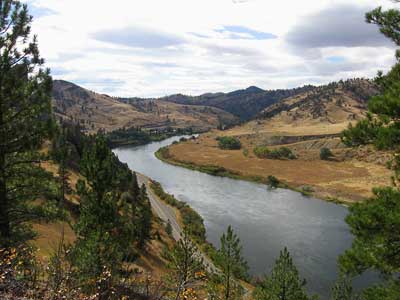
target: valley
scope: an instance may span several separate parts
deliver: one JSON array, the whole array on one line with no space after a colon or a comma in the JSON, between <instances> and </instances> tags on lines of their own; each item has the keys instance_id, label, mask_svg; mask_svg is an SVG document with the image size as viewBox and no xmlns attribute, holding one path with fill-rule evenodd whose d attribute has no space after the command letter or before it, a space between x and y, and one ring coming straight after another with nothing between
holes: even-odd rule
<instances>
[{"instance_id":1,"label":"valley","mask_svg":"<svg viewBox=\"0 0 400 300\"><path fill-rule=\"evenodd\" d=\"M351 123L365 118L368 98L378 91L369 81L356 79L320 87L280 101L259 113L256 119L224 131L215 130L204 134L195 140L191 140L170 146L166 160L184 166L200 169L209 166L220 167L235 175L252 181L265 182L268 176L274 176L290 188L324 199L337 202L349 202L360 201L371 196L372 187L390 185L392 172L386 168L391 156L390 152L378 152L371 147L361 147L357 149L347 147L340 141L340 134ZM259 158L254 154L255 147L268 147L272 149L287 147L298 157L294 160L266 159ZM241 150L224 150L219 148L217 138L221 136L228 136L240 140ZM320 152L322 148L328 148L334 153L330 160L320 160Z\"/></svg>"}]
</instances>

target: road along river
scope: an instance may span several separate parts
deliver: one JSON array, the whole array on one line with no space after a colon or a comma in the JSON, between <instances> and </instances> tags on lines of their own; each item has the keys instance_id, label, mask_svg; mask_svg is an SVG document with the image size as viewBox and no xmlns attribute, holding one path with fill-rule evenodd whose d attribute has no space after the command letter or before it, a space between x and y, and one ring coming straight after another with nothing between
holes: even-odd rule
<instances>
[{"instance_id":1,"label":"road along river","mask_svg":"<svg viewBox=\"0 0 400 300\"><path fill-rule=\"evenodd\" d=\"M131 168L161 183L164 189L169 193L186 202L191 206L203 217L207 231L207 239L217 247L219 246L219 238L230 224L242 241L244 255L249 264L251 275L261 275L270 272L281 249L287 246L300 272L301 276L307 280L307 285L310 292L319 294L322 299L327 299L331 288L337 277L337 257L351 246L352 237L344 220L348 211L345 207L324 201L303 196L299 193L284 189L268 190L265 185L227 178L217 177L164 163L156 158L154 154L159 148L170 144L181 137L174 137L163 141L136 147L125 147L114 149L114 153ZM363 286L368 282L368 278L364 278L356 284Z\"/></svg>"}]
</instances>

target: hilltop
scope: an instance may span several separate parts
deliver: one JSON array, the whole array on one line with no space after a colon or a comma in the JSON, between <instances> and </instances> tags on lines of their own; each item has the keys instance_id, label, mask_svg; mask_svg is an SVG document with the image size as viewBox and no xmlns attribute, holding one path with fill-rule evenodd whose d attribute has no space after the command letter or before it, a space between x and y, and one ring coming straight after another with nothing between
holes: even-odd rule
<instances>
[{"instance_id":1,"label":"hilltop","mask_svg":"<svg viewBox=\"0 0 400 300\"><path fill-rule=\"evenodd\" d=\"M53 109L56 115L60 118L68 120L80 125L89 132L95 132L100 129L110 131L121 128L140 127L150 129L181 128L191 128L196 131L205 131L213 128L217 128L220 124L232 125L238 122L238 118L229 113L214 107L199 105L183 105L169 102L158 99L122 98L117 98L87 90L79 86L69 82L60 80L55 80L53 86Z\"/></svg>"},{"instance_id":2,"label":"hilltop","mask_svg":"<svg viewBox=\"0 0 400 300\"><path fill-rule=\"evenodd\" d=\"M161 98L164 100L170 102L188 105L205 105L221 109L234 115L244 121L250 120L259 114L261 111L283 99L297 95L314 89L316 87L310 86L306 86L293 89L287 89L269 90L267 91L257 87L253 86L248 88L227 93L209 93L198 96L187 96L180 94Z\"/></svg>"}]
</instances>

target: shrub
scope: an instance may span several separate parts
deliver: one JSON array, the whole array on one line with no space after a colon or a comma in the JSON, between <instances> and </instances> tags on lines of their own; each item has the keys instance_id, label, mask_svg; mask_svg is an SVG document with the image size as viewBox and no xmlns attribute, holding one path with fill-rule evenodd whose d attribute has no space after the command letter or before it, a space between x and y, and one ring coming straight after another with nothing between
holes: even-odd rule
<instances>
[{"instance_id":1,"label":"shrub","mask_svg":"<svg viewBox=\"0 0 400 300\"><path fill-rule=\"evenodd\" d=\"M255 155L259 158L268 158L269 155L271 151L268 148L264 146L257 146L259 147L255 147L253 151Z\"/></svg>"},{"instance_id":2,"label":"shrub","mask_svg":"<svg viewBox=\"0 0 400 300\"><path fill-rule=\"evenodd\" d=\"M301 193L306 196L310 196L311 194L315 192L315 189L314 191L313 187L306 185L304 186L302 186L300 190Z\"/></svg>"},{"instance_id":3,"label":"shrub","mask_svg":"<svg viewBox=\"0 0 400 300\"><path fill-rule=\"evenodd\" d=\"M271 175L267 177L267 183L268 187L272 188L276 188L279 187L280 182L279 179L278 179L274 176Z\"/></svg>"},{"instance_id":4,"label":"shrub","mask_svg":"<svg viewBox=\"0 0 400 300\"><path fill-rule=\"evenodd\" d=\"M323 148L321 148L320 153L320 159L323 160L328 160L333 157L333 154L329 148L325 147Z\"/></svg>"},{"instance_id":5,"label":"shrub","mask_svg":"<svg viewBox=\"0 0 400 300\"><path fill-rule=\"evenodd\" d=\"M186 229L194 240L200 243L204 243L206 240L206 231L204 226L204 222L201 216L194 210L184 202L177 199L172 195L169 194L164 191L160 183L155 181L151 181L150 187L157 196L168 204L176 208L180 211L185 231Z\"/></svg>"},{"instance_id":6,"label":"shrub","mask_svg":"<svg viewBox=\"0 0 400 300\"><path fill-rule=\"evenodd\" d=\"M181 137L179 141L182 142L186 142L188 139L184 137Z\"/></svg>"},{"instance_id":7,"label":"shrub","mask_svg":"<svg viewBox=\"0 0 400 300\"><path fill-rule=\"evenodd\" d=\"M237 150L241 149L241 145L240 141L236 138L232 137L218 137L217 140L219 142L218 145L220 149L229 150Z\"/></svg>"},{"instance_id":8,"label":"shrub","mask_svg":"<svg viewBox=\"0 0 400 300\"><path fill-rule=\"evenodd\" d=\"M254 154L259 158L263 158L263 159L267 158L272 159L297 159L296 155L292 152L292 150L286 147L281 147L277 149L273 149L271 150L264 146L259 146L254 148Z\"/></svg>"}]
</instances>

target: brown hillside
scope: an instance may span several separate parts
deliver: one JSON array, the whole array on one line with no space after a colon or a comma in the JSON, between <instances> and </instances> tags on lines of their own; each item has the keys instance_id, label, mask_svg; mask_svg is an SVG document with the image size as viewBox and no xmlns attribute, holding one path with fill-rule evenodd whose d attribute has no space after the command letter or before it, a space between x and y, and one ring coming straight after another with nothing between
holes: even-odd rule
<instances>
[{"instance_id":1,"label":"brown hillside","mask_svg":"<svg viewBox=\"0 0 400 300\"><path fill-rule=\"evenodd\" d=\"M71 120L82 125L87 131L92 132L102 129L109 131L120 128L137 126L151 129L171 127L176 128L187 128L191 127L196 130L203 131L215 128L221 123L230 124L237 122L237 118L232 115L217 108L204 106L188 106L160 100L134 99L130 101L92 92L76 85L65 81L55 80L53 88L53 105L55 114L59 117Z\"/></svg>"},{"instance_id":2,"label":"brown hillside","mask_svg":"<svg viewBox=\"0 0 400 300\"><path fill-rule=\"evenodd\" d=\"M372 187L390 184L391 171L386 168L386 163L391 157L390 153L379 152L369 147L364 147L357 149L347 148L343 145L338 137L341 131L347 127L350 122L354 122L364 117L367 111L367 100L378 92L374 85L370 81L358 79L335 83L314 89L280 101L264 110L257 119L225 131L213 131L202 135L195 141L190 141L169 147L169 159L178 162L200 166L219 166L234 173L249 178L258 178L265 180L270 175L275 176L291 187L302 190L305 185L317 197L339 199L343 201L359 201L370 196ZM298 158L294 160L260 159L254 155L253 151L256 146L266 146L271 149L284 146L290 148ZM240 140L242 146L242 150L220 150L216 140L217 136L232 136ZM320 160L320 148L329 147L335 155L331 160Z\"/></svg>"}]
</instances>

